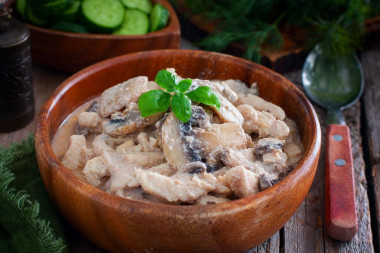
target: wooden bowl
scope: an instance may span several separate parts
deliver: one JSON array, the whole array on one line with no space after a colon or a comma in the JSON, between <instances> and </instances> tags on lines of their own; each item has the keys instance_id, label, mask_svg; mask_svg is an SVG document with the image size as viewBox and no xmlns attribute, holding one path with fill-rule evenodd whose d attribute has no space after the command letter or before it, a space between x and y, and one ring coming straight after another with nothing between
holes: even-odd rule
<instances>
[{"instance_id":1,"label":"wooden bowl","mask_svg":"<svg viewBox=\"0 0 380 253\"><path fill-rule=\"evenodd\" d=\"M175 49L179 48L180 42L180 25L175 11L167 0L152 0L152 3L159 3L167 8L170 13L169 23L165 29L143 35L126 36L102 34L81 34L64 32L43 28L28 24L31 34L31 47L32 61L58 70L62 70L68 72L75 72L94 63L113 57L134 52L158 49Z\"/></svg>"},{"instance_id":2,"label":"wooden bowl","mask_svg":"<svg viewBox=\"0 0 380 253\"><path fill-rule=\"evenodd\" d=\"M35 140L38 163L43 180L50 195L65 218L82 234L99 247L112 252L243 252L263 242L280 229L293 214L304 199L312 183L316 170L320 151L321 135L319 123L314 109L303 93L284 77L260 65L233 56L202 51L180 50L157 50L126 55L107 60L89 67L77 73L62 83L41 109L36 126ZM80 104L97 95L107 88L134 76L145 75L152 81L158 71L168 67L174 67L181 76L195 78L218 79L238 79L247 83L257 82L262 97L284 108L288 116L296 121L305 149L304 156L296 168L278 184L252 196L230 202L203 206L179 206L148 203L125 199L101 191L78 178L61 164L52 151L51 144L52 139L63 120Z\"/></svg>"}]
</instances>

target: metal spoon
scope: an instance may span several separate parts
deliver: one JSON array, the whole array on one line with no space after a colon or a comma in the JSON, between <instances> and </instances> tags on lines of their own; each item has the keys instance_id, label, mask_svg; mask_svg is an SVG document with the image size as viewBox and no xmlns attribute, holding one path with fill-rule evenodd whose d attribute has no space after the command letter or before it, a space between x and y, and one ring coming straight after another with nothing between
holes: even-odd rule
<instances>
[{"instance_id":1,"label":"metal spoon","mask_svg":"<svg viewBox=\"0 0 380 253\"><path fill-rule=\"evenodd\" d=\"M318 44L308 55L303 67L302 74L302 82L306 93L309 98L317 104L327 109L326 151L325 194L325 225L329 236L337 240L346 241L350 240L356 233L358 229L354 180L354 174L350 134L349 129L345 124L344 118L341 111L356 103L363 91L364 87L364 81L362 68L358 58L354 54L333 58L327 55Z\"/></svg>"}]
</instances>

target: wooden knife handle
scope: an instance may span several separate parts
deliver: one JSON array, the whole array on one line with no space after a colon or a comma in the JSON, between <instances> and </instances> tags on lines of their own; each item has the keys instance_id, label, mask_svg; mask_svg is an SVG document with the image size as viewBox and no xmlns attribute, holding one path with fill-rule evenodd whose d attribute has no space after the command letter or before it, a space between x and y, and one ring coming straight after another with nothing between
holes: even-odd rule
<instances>
[{"instance_id":1,"label":"wooden knife handle","mask_svg":"<svg viewBox=\"0 0 380 253\"><path fill-rule=\"evenodd\" d=\"M331 238L343 241L347 241L353 238L358 229L358 225L356 207L354 176L353 162L351 146L350 132L348 127L344 125L330 124L327 129L326 148L326 161L325 184L325 224L328 234Z\"/></svg>"}]
</instances>

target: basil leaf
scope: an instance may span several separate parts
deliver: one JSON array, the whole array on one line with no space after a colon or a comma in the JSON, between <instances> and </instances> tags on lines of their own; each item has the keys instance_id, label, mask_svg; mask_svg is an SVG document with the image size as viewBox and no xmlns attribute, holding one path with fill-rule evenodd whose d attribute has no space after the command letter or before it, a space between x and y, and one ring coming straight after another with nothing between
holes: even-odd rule
<instances>
[{"instance_id":1,"label":"basil leaf","mask_svg":"<svg viewBox=\"0 0 380 253\"><path fill-rule=\"evenodd\" d=\"M157 74L155 80L155 81L158 85L166 90L168 91L166 92L174 92L176 91L177 81L177 76L166 70L160 70Z\"/></svg>"},{"instance_id":2,"label":"basil leaf","mask_svg":"<svg viewBox=\"0 0 380 253\"><path fill-rule=\"evenodd\" d=\"M138 106L142 117L146 117L159 112L163 112L167 111L170 105L170 101L171 95L168 93L161 90L151 90L141 95L138 101Z\"/></svg>"},{"instance_id":3,"label":"basil leaf","mask_svg":"<svg viewBox=\"0 0 380 253\"><path fill-rule=\"evenodd\" d=\"M212 91L210 87L206 86L201 86L196 89L185 94L193 101L207 105L213 106L217 108L219 111L220 107L220 101L216 93Z\"/></svg>"},{"instance_id":4,"label":"basil leaf","mask_svg":"<svg viewBox=\"0 0 380 253\"><path fill-rule=\"evenodd\" d=\"M176 117L183 122L188 122L191 116L191 100L185 95L181 93L176 93L173 97L171 104L171 108Z\"/></svg>"},{"instance_id":5,"label":"basil leaf","mask_svg":"<svg viewBox=\"0 0 380 253\"><path fill-rule=\"evenodd\" d=\"M182 93L186 92L190 87L192 83L192 80L190 79L184 79L180 81L177 86L178 91L180 91Z\"/></svg>"}]
</instances>

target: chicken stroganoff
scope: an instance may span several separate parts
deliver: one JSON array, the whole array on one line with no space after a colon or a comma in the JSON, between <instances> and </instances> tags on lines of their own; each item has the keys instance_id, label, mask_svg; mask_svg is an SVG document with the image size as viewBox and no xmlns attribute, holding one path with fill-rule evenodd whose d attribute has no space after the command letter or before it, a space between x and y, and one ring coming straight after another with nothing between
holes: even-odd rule
<instances>
[{"instance_id":1,"label":"chicken stroganoff","mask_svg":"<svg viewBox=\"0 0 380 253\"><path fill-rule=\"evenodd\" d=\"M140 96L147 91L161 89L155 81L150 81L144 76L138 76L105 90L100 96L86 103L73 112L64 122L53 139L53 151L65 167L90 184L109 193L129 199L168 204L190 204L201 205L218 203L249 196L266 189L277 183L289 173L301 159L303 154L303 146L295 122L287 117L283 109L259 97L255 82L250 88L239 80L211 80L192 79L191 90L201 86L208 86L218 95L220 102L220 109L201 104L193 103L191 107L192 116L187 123L180 121L170 110L142 118L137 103ZM167 69L174 74L175 69Z\"/></svg>"}]
</instances>

